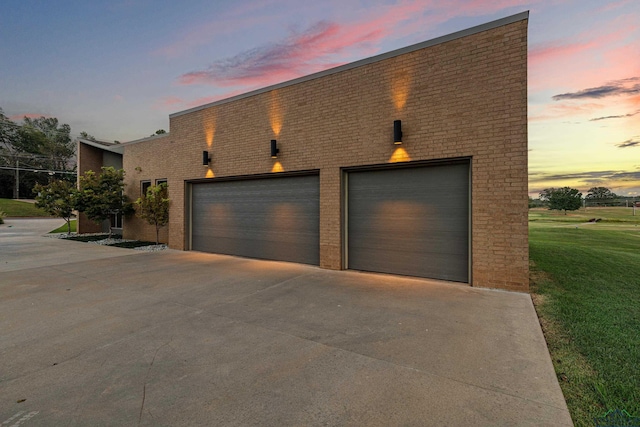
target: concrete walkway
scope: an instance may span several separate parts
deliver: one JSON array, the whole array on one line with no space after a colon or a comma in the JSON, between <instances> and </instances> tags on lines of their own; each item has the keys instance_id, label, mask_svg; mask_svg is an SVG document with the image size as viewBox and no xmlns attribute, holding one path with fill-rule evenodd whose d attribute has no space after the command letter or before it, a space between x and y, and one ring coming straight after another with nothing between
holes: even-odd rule
<instances>
[{"instance_id":1,"label":"concrete walkway","mask_svg":"<svg viewBox=\"0 0 640 427\"><path fill-rule=\"evenodd\" d=\"M147 253L27 235L9 236L0 228L0 316L0 424L30 426L142 425L265 426L363 426L494 425L567 426L571 423L529 295L485 290L441 282L353 272L330 271L308 266L189 252L170 251ZM7 254L9 245L20 255Z\"/></svg>"},{"instance_id":2,"label":"concrete walkway","mask_svg":"<svg viewBox=\"0 0 640 427\"><path fill-rule=\"evenodd\" d=\"M54 218L5 218L5 224L0 225L0 272L47 266L52 266L64 263L123 256L131 252L138 253L131 250L95 245L80 244L49 237L41 237L47 233L65 224L64 219Z\"/></svg>"}]
</instances>

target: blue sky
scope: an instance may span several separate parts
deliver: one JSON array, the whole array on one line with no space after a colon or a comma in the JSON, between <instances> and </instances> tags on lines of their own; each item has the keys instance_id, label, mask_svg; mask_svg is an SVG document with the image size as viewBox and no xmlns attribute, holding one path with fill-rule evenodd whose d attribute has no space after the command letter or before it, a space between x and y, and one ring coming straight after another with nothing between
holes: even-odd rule
<instances>
[{"instance_id":1,"label":"blue sky","mask_svg":"<svg viewBox=\"0 0 640 427\"><path fill-rule=\"evenodd\" d=\"M168 114L181 110L433 38L529 9L529 99L530 191L532 196L545 187L571 185L584 191L593 186L606 185L619 194L640 195L640 3L636 0L595 1L591 0L448 0L380 0L376 1L330 0L307 2L292 0L167 2L144 0L38 2L5 0L0 18L0 108L17 123L24 117L51 116L71 125L74 135L83 130L101 139L126 141L148 136L160 128L168 129Z\"/></svg>"}]
</instances>

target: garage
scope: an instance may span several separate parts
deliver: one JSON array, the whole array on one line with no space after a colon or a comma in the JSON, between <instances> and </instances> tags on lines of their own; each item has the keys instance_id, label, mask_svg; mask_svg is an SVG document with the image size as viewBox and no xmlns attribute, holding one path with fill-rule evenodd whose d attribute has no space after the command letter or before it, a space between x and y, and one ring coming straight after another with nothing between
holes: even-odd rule
<instances>
[{"instance_id":1,"label":"garage","mask_svg":"<svg viewBox=\"0 0 640 427\"><path fill-rule=\"evenodd\" d=\"M191 190L191 249L199 251L273 260L288 261L315 265L319 265L319 183L318 174L312 175L282 176L265 178L224 180L202 183L193 183Z\"/></svg>"},{"instance_id":2,"label":"garage","mask_svg":"<svg viewBox=\"0 0 640 427\"><path fill-rule=\"evenodd\" d=\"M346 182L346 224L345 228L346 246L345 263L349 269L416 276L469 283L469 160L459 162L408 167L348 171L345 176Z\"/></svg>"}]
</instances>

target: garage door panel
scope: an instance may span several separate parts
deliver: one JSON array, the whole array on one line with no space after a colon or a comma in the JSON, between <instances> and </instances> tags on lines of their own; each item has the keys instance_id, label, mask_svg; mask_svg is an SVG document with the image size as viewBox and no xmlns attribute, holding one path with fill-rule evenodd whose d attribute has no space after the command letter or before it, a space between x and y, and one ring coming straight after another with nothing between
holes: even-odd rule
<instances>
[{"instance_id":1,"label":"garage door panel","mask_svg":"<svg viewBox=\"0 0 640 427\"><path fill-rule=\"evenodd\" d=\"M379 268L363 269L361 270L421 277L460 282L466 282L466 280L461 280L459 271L467 271L467 260L462 257L452 257L448 254L441 253L425 254L424 257L427 262L423 263L415 263L403 252L397 252L388 255L385 261L384 269ZM374 259L378 256L378 252L374 250L372 251L364 250L360 253L364 258Z\"/></svg>"},{"instance_id":2,"label":"garage door panel","mask_svg":"<svg viewBox=\"0 0 640 427\"><path fill-rule=\"evenodd\" d=\"M349 173L347 192L347 250L348 267L353 269L383 272L468 282L469 240L469 163L465 163L411 168L377 170Z\"/></svg>"},{"instance_id":3,"label":"garage door panel","mask_svg":"<svg viewBox=\"0 0 640 427\"><path fill-rule=\"evenodd\" d=\"M351 265L359 251L364 248L380 251L388 251L389 248L394 247L393 252L398 253L410 253L433 254L439 253L464 255L466 258L467 252L464 243L462 239L455 241L445 238L432 239L426 242L422 240L409 238L404 239L403 246L397 246L397 239L393 238L381 238L368 244L358 244L354 243L349 245L350 249L350 265Z\"/></svg>"},{"instance_id":4,"label":"garage door panel","mask_svg":"<svg viewBox=\"0 0 640 427\"><path fill-rule=\"evenodd\" d=\"M217 182L193 185L192 240L192 248L196 250L265 259L281 260L313 264L319 264L319 184L318 175Z\"/></svg>"}]
</instances>

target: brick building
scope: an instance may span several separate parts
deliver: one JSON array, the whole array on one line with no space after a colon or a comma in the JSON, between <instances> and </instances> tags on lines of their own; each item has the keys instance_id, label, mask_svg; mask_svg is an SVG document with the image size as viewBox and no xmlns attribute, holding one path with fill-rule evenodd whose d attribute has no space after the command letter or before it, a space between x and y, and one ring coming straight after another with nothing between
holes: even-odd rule
<instances>
[{"instance_id":1,"label":"brick building","mask_svg":"<svg viewBox=\"0 0 640 427\"><path fill-rule=\"evenodd\" d=\"M122 159L125 147L121 144L93 139L77 138L78 148L77 153L78 163L78 175L81 176L87 171L92 170L96 172L100 171L102 167L113 167L120 170L123 166ZM102 224L97 224L89 219L82 213L78 216L77 231L84 233L92 233L109 232L110 227L115 234L122 234L122 219L121 215L113 215L109 220L105 220Z\"/></svg>"},{"instance_id":2,"label":"brick building","mask_svg":"<svg viewBox=\"0 0 640 427\"><path fill-rule=\"evenodd\" d=\"M449 280L476 286L528 291L527 182L527 12L311 75L170 115L170 134L122 144L127 194L133 199L139 197L144 186L166 180L171 201L170 222L162 237L173 248L315 264L323 268L362 270ZM124 218L124 238L154 240L153 228L136 218Z\"/></svg>"}]
</instances>

